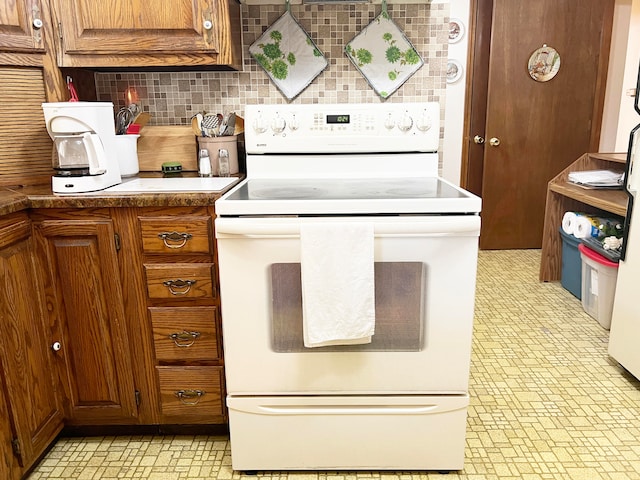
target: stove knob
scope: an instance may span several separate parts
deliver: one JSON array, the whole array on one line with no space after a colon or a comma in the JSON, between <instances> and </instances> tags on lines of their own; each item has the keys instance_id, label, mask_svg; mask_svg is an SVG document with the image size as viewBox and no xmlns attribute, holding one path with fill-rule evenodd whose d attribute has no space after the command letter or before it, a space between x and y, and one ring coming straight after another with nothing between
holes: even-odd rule
<instances>
[{"instance_id":1,"label":"stove knob","mask_svg":"<svg viewBox=\"0 0 640 480\"><path fill-rule=\"evenodd\" d=\"M412 128L413 124L413 120L411 116L407 113L405 113L398 124L398 127L401 131L405 132L409 131Z\"/></svg>"},{"instance_id":2,"label":"stove knob","mask_svg":"<svg viewBox=\"0 0 640 480\"><path fill-rule=\"evenodd\" d=\"M267 130L267 126L261 114L259 114L255 119L253 122L253 128L255 132L259 134L263 133Z\"/></svg>"},{"instance_id":3,"label":"stove knob","mask_svg":"<svg viewBox=\"0 0 640 480\"><path fill-rule=\"evenodd\" d=\"M294 131L298 130L299 126L299 122L295 114L293 114L291 119L288 125L289 125L290 130Z\"/></svg>"},{"instance_id":4,"label":"stove knob","mask_svg":"<svg viewBox=\"0 0 640 480\"><path fill-rule=\"evenodd\" d=\"M430 115L425 111L420 117L417 121L416 126L421 132L425 132L431 129L432 125L432 123Z\"/></svg>"},{"instance_id":5,"label":"stove knob","mask_svg":"<svg viewBox=\"0 0 640 480\"><path fill-rule=\"evenodd\" d=\"M390 112L385 120L384 125L386 129L391 130L395 127L395 121L391 113Z\"/></svg>"},{"instance_id":6,"label":"stove knob","mask_svg":"<svg viewBox=\"0 0 640 480\"><path fill-rule=\"evenodd\" d=\"M276 115L276 117L272 120L271 125L271 129L272 129L274 133L282 133L284 130L286 126L286 122L283 117L279 116L281 115Z\"/></svg>"}]
</instances>

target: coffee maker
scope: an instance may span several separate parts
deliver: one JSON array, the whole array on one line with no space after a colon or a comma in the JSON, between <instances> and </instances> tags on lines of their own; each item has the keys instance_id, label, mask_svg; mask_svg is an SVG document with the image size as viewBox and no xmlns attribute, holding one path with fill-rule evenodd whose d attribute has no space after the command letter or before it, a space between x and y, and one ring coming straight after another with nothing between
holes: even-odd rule
<instances>
[{"instance_id":1,"label":"coffee maker","mask_svg":"<svg viewBox=\"0 0 640 480\"><path fill-rule=\"evenodd\" d=\"M99 191L122 182L117 157L115 129L113 115L113 102L56 102L58 103L42 103L47 130L54 143L52 162L55 173L52 179L52 189L54 193L77 193Z\"/></svg>"}]
</instances>

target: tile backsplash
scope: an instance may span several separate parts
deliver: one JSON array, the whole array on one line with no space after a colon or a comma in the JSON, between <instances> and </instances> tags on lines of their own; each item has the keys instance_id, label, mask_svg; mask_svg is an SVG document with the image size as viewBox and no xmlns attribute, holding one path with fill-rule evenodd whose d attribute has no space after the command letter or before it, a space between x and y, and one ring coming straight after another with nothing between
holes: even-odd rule
<instances>
[{"instance_id":1,"label":"tile backsplash","mask_svg":"<svg viewBox=\"0 0 640 480\"><path fill-rule=\"evenodd\" d=\"M344 46L380 13L381 6L367 3L351 4L327 4L291 5L291 12L328 60L329 66L300 94L290 103L370 103L383 102L439 101L443 107L446 86L449 4L393 4L388 6L389 15L424 59L425 64L385 101L380 98L345 55ZM152 115L151 125L187 125L194 114L200 111L214 112L235 111L242 116L245 103L289 103L249 53L249 46L285 12L284 5L244 5L242 7L244 72L212 71L98 73L95 78L99 101L112 101L117 107L124 106L124 93L128 86L136 87L143 109Z\"/></svg>"}]
</instances>

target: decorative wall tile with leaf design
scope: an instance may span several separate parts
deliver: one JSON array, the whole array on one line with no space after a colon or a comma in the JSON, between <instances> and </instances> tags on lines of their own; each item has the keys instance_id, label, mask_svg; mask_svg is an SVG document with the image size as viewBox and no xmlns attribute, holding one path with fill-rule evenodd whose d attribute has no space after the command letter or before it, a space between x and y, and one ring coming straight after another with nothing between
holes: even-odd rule
<instances>
[{"instance_id":1,"label":"decorative wall tile with leaf design","mask_svg":"<svg viewBox=\"0 0 640 480\"><path fill-rule=\"evenodd\" d=\"M289 100L293 99L307 87L326 67L328 63L323 54L288 10L249 47L249 52L257 62L266 72L277 87Z\"/></svg>"},{"instance_id":2,"label":"decorative wall tile with leaf design","mask_svg":"<svg viewBox=\"0 0 640 480\"><path fill-rule=\"evenodd\" d=\"M385 7L382 12L366 27L345 46L345 52L348 57L380 97L387 98L392 94L412 75L424 64L423 60L404 34L390 18Z\"/></svg>"}]
</instances>

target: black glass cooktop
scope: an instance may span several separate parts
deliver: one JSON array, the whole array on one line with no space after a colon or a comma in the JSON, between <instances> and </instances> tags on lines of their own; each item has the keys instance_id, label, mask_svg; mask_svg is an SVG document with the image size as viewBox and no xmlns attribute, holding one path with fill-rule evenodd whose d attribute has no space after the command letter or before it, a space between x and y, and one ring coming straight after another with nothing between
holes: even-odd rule
<instances>
[{"instance_id":1,"label":"black glass cooktop","mask_svg":"<svg viewBox=\"0 0 640 480\"><path fill-rule=\"evenodd\" d=\"M229 196L227 200L258 200L262 201L267 200L378 200L401 199L450 199L467 197L466 193L435 177L417 178L325 179L250 179Z\"/></svg>"}]
</instances>

